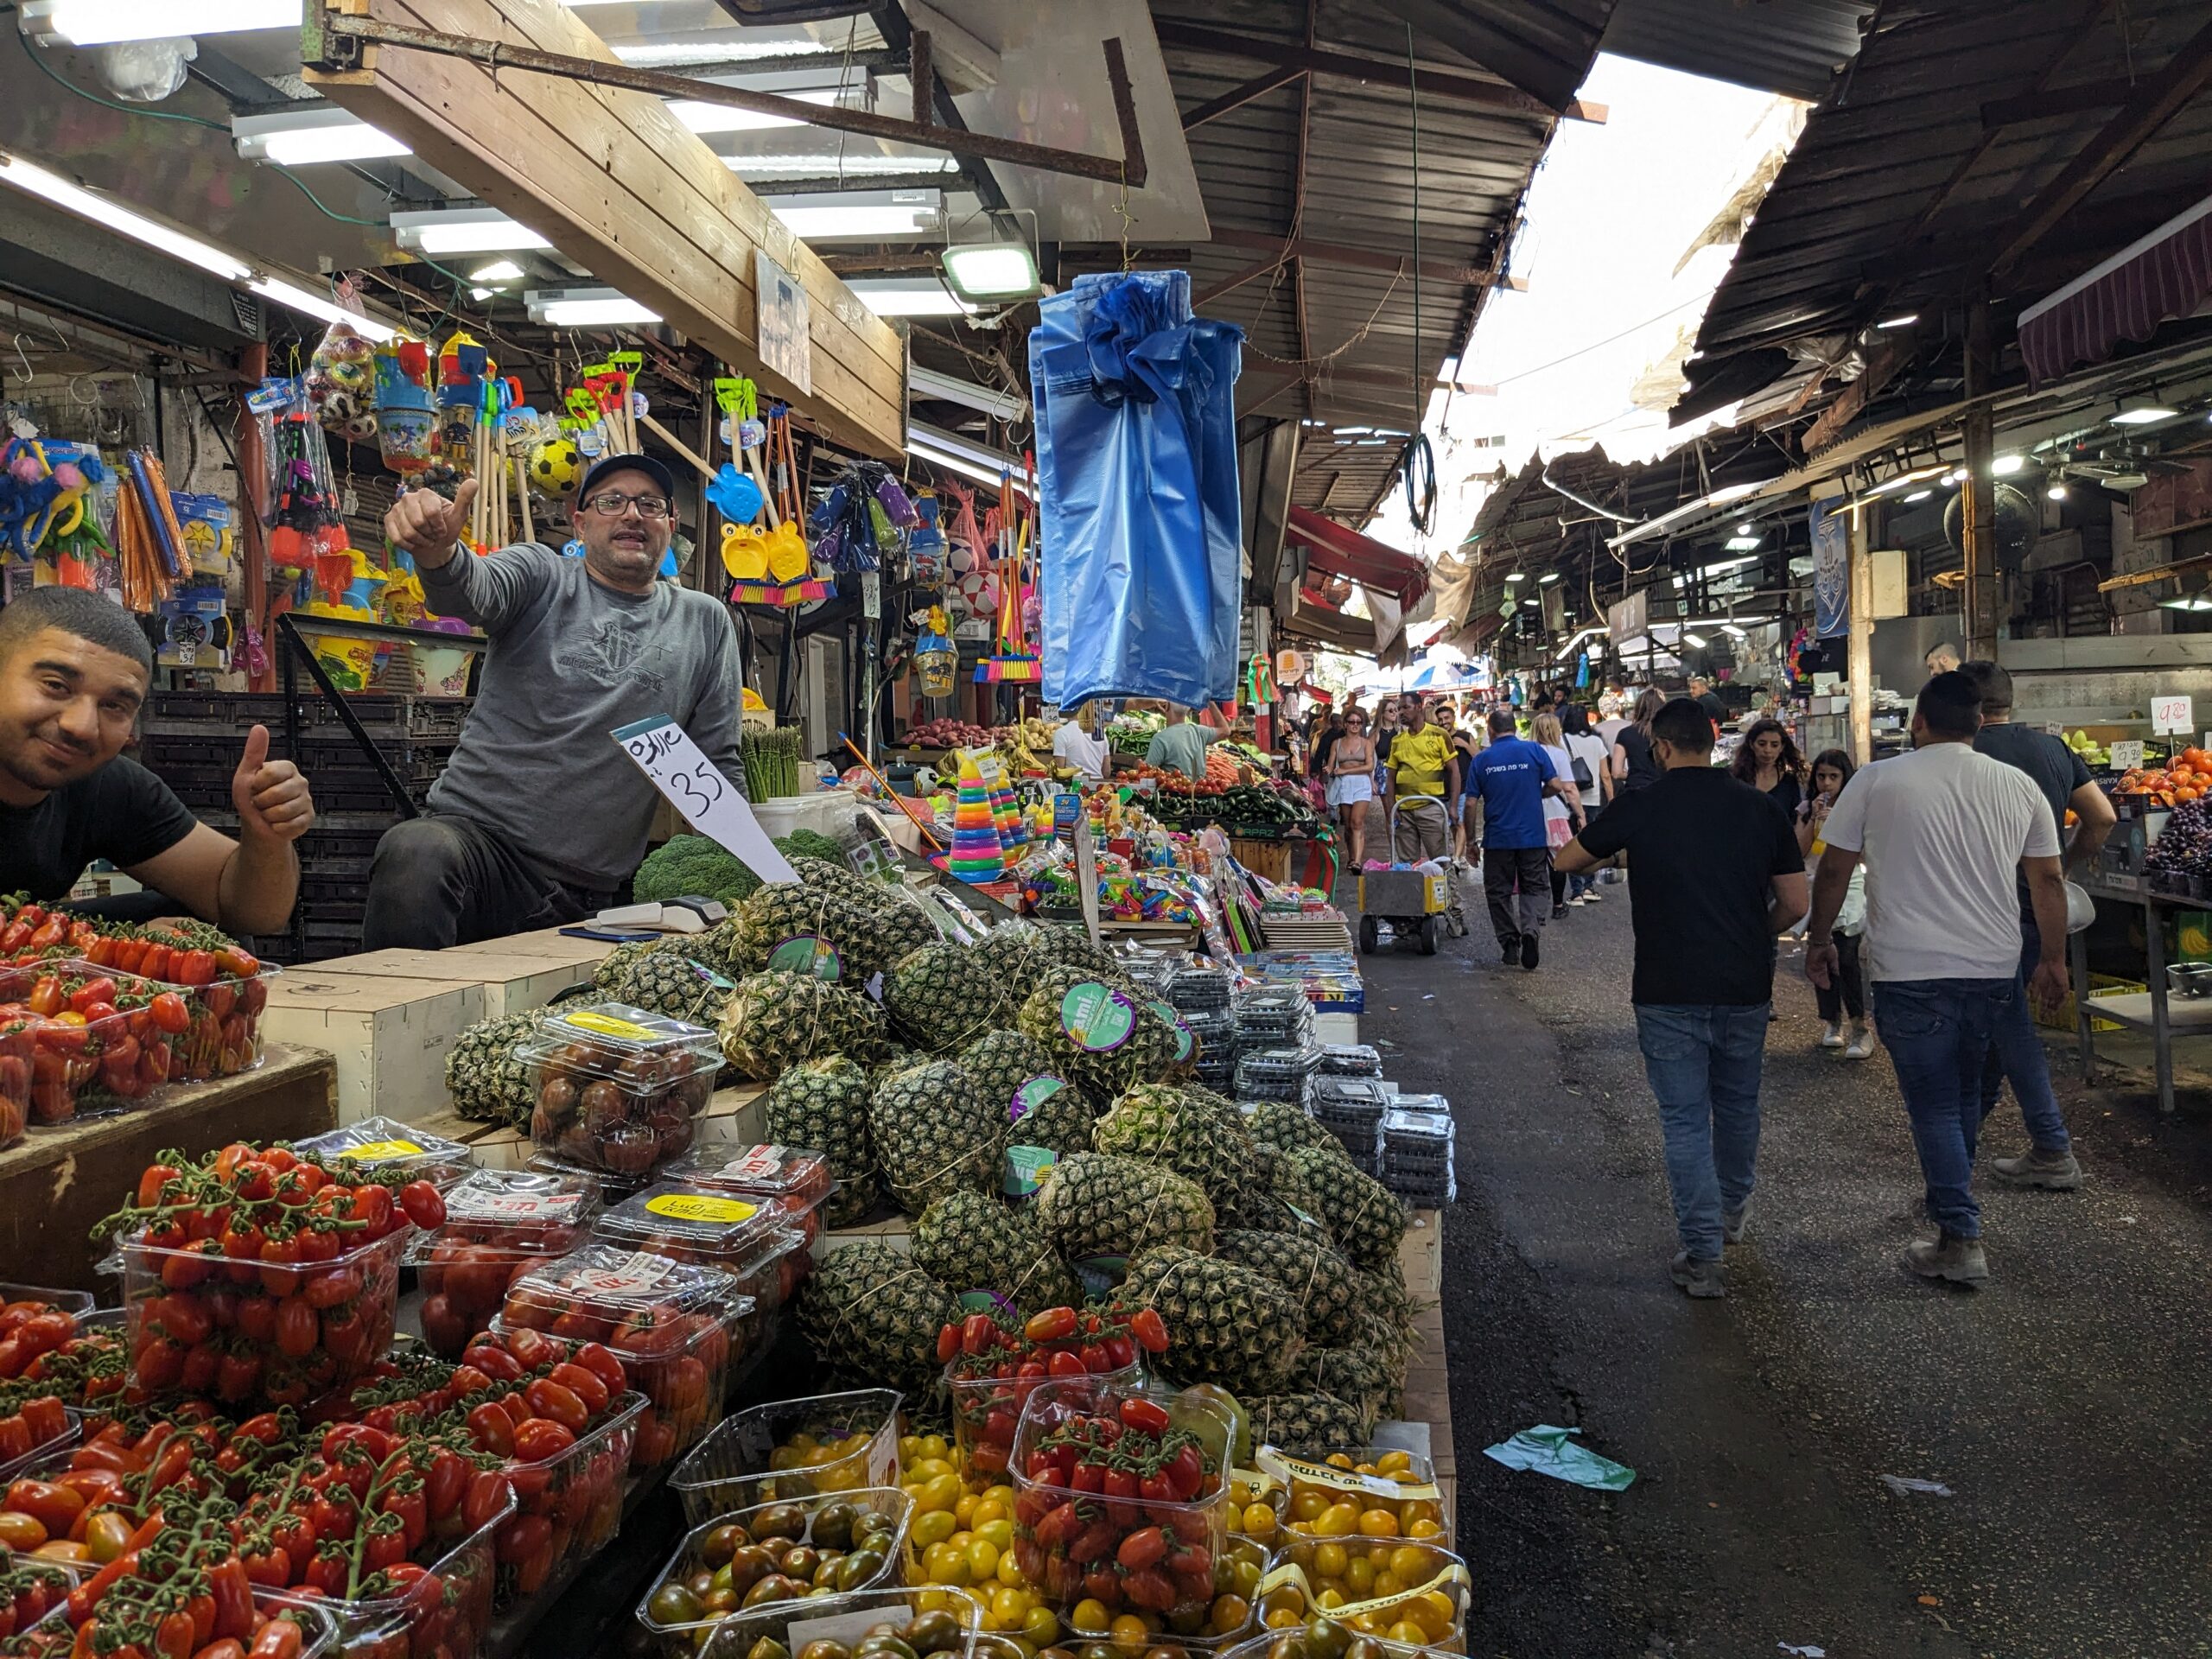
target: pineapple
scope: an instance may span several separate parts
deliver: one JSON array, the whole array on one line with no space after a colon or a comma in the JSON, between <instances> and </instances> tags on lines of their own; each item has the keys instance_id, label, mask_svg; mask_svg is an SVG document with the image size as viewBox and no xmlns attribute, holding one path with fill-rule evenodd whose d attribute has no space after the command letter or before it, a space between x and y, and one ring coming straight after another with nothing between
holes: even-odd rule
<instances>
[{"instance_id":1,"label":"pineapple","mask_svg":"<svg viewBox=\"0 0 2212 1659\"><path fill-rule=\"evenodd\" d=\"M1117 975L1108 976L1065 965L1047 969L1020 1012L1019 1028L1041 1044L1052 1059L1054 1070L1082 1089L1103 1109L1134 1084L1157 1080L1173 1065L1176 1047L1173 1027L1145 1007L1146 995ZM1103 1049L1088 1048L1074 1039L1064 1023L1064 999L1077 987L1100 984L1126 999L1135 1016L1118 1046Z\"/></svg>"},{"instance_id":2,"label":"pineapple","mask_svg":"<svg viewBox=\"0 0 2212 1659\"><path fill-rule=\"evenodd\" d=\"M515 1057L515 1048L535 1035L540 1014L533 1011L487 1020L467 1029L455 1039L447 1056L445 1072L453 1107L461 1116L481 1121L504 1122L519 1128L528 1123L535 1099L529 1067Z\"/></svg>"},{"instance_id":3,"label":"pineapple","mask_svg":"<svg viewBox=\"0 0 2212 1659\"><path fill-rule=\"evenodd\" d=\"M995 1029L978 1036L959 1055L958 1063L985 1097L994 1103L1010 1105L1016 1091L1030 1080L1041 1076L1055 1076L1052 1058L1036 1040L1014 1030Z\"/></svg>"},{"instance_id":4,"label":"pineapple","mask_svg":"<svg viewBox=\"0 0 2212 1659\"><path fill-rule=\"evenodd\" d=\"M1326 1393L1286 1393L1245 1399L1255 1446L1273 1445L1291 1456L1319 1461L1335 1452L1364 1449L1370 1440L1375 1421L1372 1413Z\"/></svg>"},{"instance_id":5,"label":"pineapple","mask_svg":"<svg viewBox=\"0 0 2212 1659\"><path fill-rule=\"evenodd\" d=\"M810 976L772 971L755 975L741 982L726 1006L716 1027L728 1060L741 1073L754 1078L773 1078L800 1060L837 1053L860 1060L872 1059L882 1048L881 1012L867 998Z\"/></svg>"},{"instance_id":6,"label":"pineapple","mask_svg":"<svg viewBox=\"0 0 2212 1659\"><path fill-rule=\"evenodd\" d=\"M816 1354L840 1381L858 1387L891 1386L906 1393L910 1409L932 1395L942 1377L934 1351L941 1326L962 1317L959 1304L951 1291L918 1266L909 1254L871 1239L834 1248L820 1262L798 1297L798 1327Z\"/></svg>"},{"instance_id":7,"label":"pineapple","mask_svg":"<svg viewBox=\"0 0 2212 1659\"><path fill-rule=\"evenodd\" d=\"M1090 1151L1096 1112L1084 1092L1049 1072L1028 1080L1030 1101L1008 1134L1009 1142L1044 1148L1062 1154Z\"/></svg>"},{"instance_id":8,"label":"pineapple","mask_svg":"<svg viewBox=\"0 0 2212 1659\"><path fill-rule=\"evenodd\" d=\"M1324 1245L1329 1243L1328 1232L1319 1218L1319 1201L1290 1163L1287 1154L1265 1141L1251 1141L1255 1180L1216 1208L1221 1225L1247 1230L1303 1236Z\"/></svg>"},{"instance_id":9,"label":"pineapple","mask_svg":"<svg viewBox=\"0 0 2212 1659\"><path fill-rule=\"evenodd\" d=\"M1004 1298L1024 1313L1082 1303L1082 1291L1031 1218L994 1198L962 1191L934 1201L913 1227L910 1248L916 1264L956 1291L985 1290Z\"/></svg>"},{"instance_id":10,"label":"pineapple","mask_svg":"<svg viewBox=\"0 0 2212 1659\"><path fill-rule=\"evenodd\" d=\"M869 1104L869 1129L879 1166L894 1200L910 1214L920 1215L934 1199L960 1190L988 1195L998 1192L1007 1122L1004 1112L987 1103L955 1064L937 1059L893 1071L877 1084Z\"/></svg>"},{"instance_id":11,"label":"pineapple","mask_svg":"<svg viewBox=\"0 0 2212 1659\"><path fill-rule=\"evenodd\" d=\"M1233 1105L1207 1092L1162 1085L1141 1085L1125 1093L1093 1127L1094 1150L1154 1160L1199 1183L1218 1208L1257 1185L1257 1169L1252 1146Z\"/></svg>"},{"instance_id":12,"label":"pineapple","mask_svg":"<svg viewBox=\"0 0 2212 1659\"><path fill-rule=\"evenodd\" d=\"M825 1208L828 1224L834 1227L849 1225L869 1214L881 1195L868 1125L868 1108L872 1088L867 1073L849 1058L835 1056L802 1062L786 1071L768 1088L763 1101L767 1140L775 1143L821 1150L840 1185Z\"/></svg>"},{"instance_id":13,"label":"pineapple","mask_svg":"<svg viewBox=\"0 0 2212 1659\"><path fill-rule=\"evenodd\" d=\"M814 856L798 855L789 860L794 872L804 887L837 896L865 909L874 909L889 890L887 884L866 879L844 863Z\"/></svg>"},{"instance_id":14,"label":"pineapple","mask_svg":"<svg viewBox=\"0 0 2212 1659\"><path fill-rule=\"evenodd\" d=\"M592 982L597 990L613 994L626 977L632 964L646 953L657 948L662 941L648 941L619 944L599 963L594 972Z\"/></svg>"},{"instance_id":15,"label":"pineapple","mask_svg":"<svg viewBox=\"0 0 2212 1659\"><path fill-rule=\"evenodd\" d=\"M801 884L779 883L764 886L743 903L737 914L738 937L746 950L768 961L779 945L793 939L820 938L834 947L839 955L839 983L857 988L884 967L883 947L871 911L839 892Z\"/></svg>"},{"instance_id":16,"label":"pineapple","mask_svg":"<svg viewBox=\"0 0 2212 1659\"><path fill-rule=\"evenodd\" d=\"M1309 1147L1333 1153L1349 1166L1349 1160L1336 1136L1297 1104L1284 1101L1263 1100L1248 1103L1242 1108L1247 1128L1253 1139L1287 1153Z\"/></svg>"},{"instance_id":17,"label":"pineapple","mask_svg":"<svg viewBox=\"0 0 2212 1659\"><path fill-rule=\"evenodd\" d=\"M1402 1388L1402 1371L1395 1370L1388 1357L1364 1348L1309 1346L1300 1357L1295 1374L1300 1389L1329 1395L1364 1409L1370 1417L1379 1414L1382 1403L1395 1388Z\"/></svg>"},{"instance_id":18,"label":"pineapple","mask_svg":"<svg viewBox=\"0 0 2212 1659\"><path fill-rule=\"evenodd\" d=\"M941 942L942 935L924 907L887 886L882 889L887 897L878 903L873 912L886 961L895 968L917 950Z\"/></svg>"},{"instance_id":19,"label":"pineapple","mask_svg":"<svg viewBox=\"0 0 2212 1659\"><path fill-rule=\"evenodd\" d=\"M689 938L655 943L641 948L638 954L626 959L611 980L594 975L595 982L617 1001L700 1026L713 1027L734 987L718 968L694 957Z\"/></svg>"},{"instance_id":20,"label":"pineapple","mask_svg":"<svg viewBox=\"0 0 2212 1659\"><path fill-rule=\"evenodd\" d=\"M1224 1229L1216 1232L1216 1255L1262 1272L1290 1293L1301 1309L1304 1332L1310 1342L1333 1346L1349 1344L1360 1333L1361 1283L1351 1264L1333 1249L1313 1239L1287 1233Z\"/></svg>"},{"instance_id":21,"label":"pineapple","mask_svg":"<svg viewBox=\"0 0 2212 1659\"><path fill-rule=\"evenodd\" d=\"M1147 1250L1132 1261L1121 1292L1125 1301L1155 1308L1167 1325L1172 1343L1160 1359L1161 1369L1185 1383L1214 1382L1237 1395L1284 1392L1300 1373L1296 1363L1305 1344L1300 1306L1292 1294L1266 1274L1230 1261L1171 1246Z\"/></svg>"},{"instance_id":22,"label":"pineapple","mask_svg":"<svg viewBox=\"0 0 2212 1659\"><path fill-rule=\"evenodd\" d=\"M1338 1249L1356 1265L1373 1270L1394 1263L1407 1226L1404 1203L1379 1181L1352 1166L1341 1152L1306 1148L1292 1152L1288 1160L1321 1201L1323 1217Z\"/></svg>"},{"instance_id":23,"label":"pineapple","mask_svg":"<svg viewBox=\"0 0 2212 1659\"><path fill-rule=\"evenodd\" d=\"M733 915L698 934L687 937L683 941L685 955L736 982L766 969L766 955L749 949L740 936L737 916Z\"/></svg>"},{"instance_id":24,"label":"pineapple","mask_svg":"<svg viewBox=\"0 0 2212 1659\"><path fill-rule=\"evenodd\" d=\"M969 947L947 942L925 945L907 955L884 979L884 1001L897 1032L914 1047L931 1052L944 1053L958 1048L1011 1019L1012 1014L999 982L984 958Z\"/></svg>"},{"instance_id":25,"label":"pineapple","mask_svg":"<svg viewBox=\"0 0 2212 1659\"><path fill-rule=\"evenodd\" d=\"M1198 1251L1211 1248L1214 1212L1203 1188L1161 1166L1109 1154L1077 1153L1063 1158L1046 1175L1034 1202L1036 1220L1064 1258L1073 1264L1094 1256L1133 1256L1154 1247L1179 1246Z\"/></svg>"}]
</instances>

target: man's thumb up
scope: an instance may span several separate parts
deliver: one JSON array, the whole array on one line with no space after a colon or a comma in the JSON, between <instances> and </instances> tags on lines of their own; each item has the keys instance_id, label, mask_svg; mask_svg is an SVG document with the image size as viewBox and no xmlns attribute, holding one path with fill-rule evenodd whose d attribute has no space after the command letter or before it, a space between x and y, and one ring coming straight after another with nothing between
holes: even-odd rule
<instances>
[{"instance_id":1,"label":"man's thumb up","mask_svg":"<svg viewBox=\"0 0 2212 1659\"><path fill-rule=\"evenodd\" d=\"M462 481L447 513L447 526L449 539L457 540L469 523L474 503L480 488L480 480L472 477Z\"/></svg>"},{"instance_id":2,"label":"man's thumb up","mask_svg":"<svg viewBox=\"0 0 2212 1659\"><path fill-rule=\"evenodd\" d=\"M257 724L250 729L242 758L237 771L237 778L249 783L267 760L270 747L270 734L266 726Z\"/></svg>"},{"instance_id":3,"label":"man's thumb up","mask_svg":"<svg viewBox=\"0 0 2212 1659\"><path fill-rule=\"evenodd\" d=\"M242 834L291 842L305 833L314 821L314 807L307 782L290 761L270 761L270 734L267 727L257 724L250 729L232 785L233 802L238 812Z\"/></svg>"}]
</instances>

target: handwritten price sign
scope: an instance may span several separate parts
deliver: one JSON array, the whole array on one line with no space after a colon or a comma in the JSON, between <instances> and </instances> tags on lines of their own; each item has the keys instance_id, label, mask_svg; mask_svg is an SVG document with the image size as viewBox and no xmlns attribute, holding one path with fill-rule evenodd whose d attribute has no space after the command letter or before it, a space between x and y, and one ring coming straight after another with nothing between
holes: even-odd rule
<instances>
[{"instance_id":1,"label":"handwritten price sign","mask_svg":"<svg viewBox=\"0 0 2212 1659\"><path fill-rule=\"evenodd\" d=\"M694 829L721 844L766 882L796 882L797 874L754 817L742 795L703 753L686 732L667 715L653 715L616 729L612 736Z\"/></svg>"},{"instance_id":2,"label":"handwritten price sign","mask_svg":"<svg viewBox=\"0 0 2212 1659\"><path fill-rule=\"evenodd\" d=\"M2194 727L2192 698L2189 696L2158 695L2152 698L2152 721L2154 733L2161 734L2190 731Z\"/></svg>"}]
</instances>

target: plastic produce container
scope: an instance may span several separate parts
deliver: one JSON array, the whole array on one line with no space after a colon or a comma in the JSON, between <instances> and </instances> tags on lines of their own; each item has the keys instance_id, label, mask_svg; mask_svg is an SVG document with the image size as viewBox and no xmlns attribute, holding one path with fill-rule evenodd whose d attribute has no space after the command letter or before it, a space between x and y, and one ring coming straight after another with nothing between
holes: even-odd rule
<instances>
[{"instance_id":1,"label":"plastic produce container","mask_svg":"<svg viewBox=\"0 0 2212 1659\"><path fill-rule=\"evenodd\" d=\"M1255 1459L1260 1472L1271 1478L1281 1495L1281 1522L1291 1534L1338 1538L1363 1536L1370 1528L1402 1541L1430 1542L1451 1548L1452 1516L1435 1482L1433 1461L1421 1454L1389 1448L1345 1448L1350 1467L1289 1457L1276 1447L1263 1445ZM1388 1516L1387 1521L1368 1519L1374 1511Z\"/></svg>"},{"instance_id":2,"label":"plastic produce container","mask_svg":"<svg viewBox=\"0 0 2212 1659\"><path fill-rule=\"evenodd\" d=\"M947 1365L945 1374L952 1407L956 1465L964 1480L987 1485L1007 1480L1020 1416L1029 1395L1046 1379L989 1376L959 1376L960 1357ZM1095 1374L1101 1381L1131 1389L1141 1388L1143 1378L1141 1361L1116 1370Z\"/></svg>"},{"instance_id":3,"label":"plastic produce container","mask_svg":"<svg viewBox=\"0 0 2212 1659\"><path fill-rule=\"evenodd\" d=\"M411 1230L404 1227L318 1264L272 1271L219 1255L151 1246L139 1232L121 1242L120 1251L132 1385L156 1393L177 1386L196 1344L213 1340L227 1357L245 1359L253 1368L251 1380L226 1393L219 1382L216 1391L222 1399L283 1398L295 1381L305 1386L304 1399L346 1387L366 1374L390 1348L396 1328L399 1267ZM234 1294L227 1329L213 1329L221 1305L210 1298L219 1289Z\"/></svg>"},{"instance_id":4,"label":"plastic produce container","mask_svg":"<svg viewBox=\"0 0 2212 1659\"><path fill-rule=\"evenodd\" d=\"M1321 1611L1363 1635L1456 1653L1465 1651L1465 1619L1471 1596L1471 1578L1462 1559L1437 1543L1355 1535L1325 1538L1293 1534L1274 1553L1255 1608L1262 1624L1287 1615L1301 1623ZM1321 1598L1333 1592L1342 1601L1325 1608Z\"/></svg>"},{"instance_id":5,"label":"plastic produce container","mask_svg":"<svg viewBox=\"0 0 2212 1659\"><path fill-rule=\"evenodd\" d=\"M702 1648L716 1625L738 1611L743 1598L767 1576L790 1576L806 1587L800 1594L843 1594L905 1584L912 1501L902 1490L889 1487L753 1506L715 1517L692 1529L659 1573L637 1609L637 1618L667 1659L686 1659ZM799 1575L785 1575L783 1564L795 1548L809 1556ZM760 1554L733 1560L748 1544ZM709 1580L705 1595L698 1593L701 1578Z\"/></svg>"},{"instance_id":6,"label":"plastic produce container","mask_svg":"<svg viewBox=\"0 0 2212 1659\"><path fill-rule=\"evenodd\" d=\"M770 1603L739 1611L721 1622L698 1652L702 1659L746 1659L764 1638L780 1643L786 1653L797 1655L813 1640L830 1639L852 1647L879 1626L888 1624L898 1630L921 1659L944 1655L961 1659L980 1652L981 1603L965 1591L945 1588L886 1587L836 1595ZM1004 1649L992 1649L992 1659Z\"/></svg>"},{"instance_id":7,"label":"plastic produce container","mask_svg":"<svg viewBox=\"0 0 2212 1659\"><path fill-rule=\"evenodd\" d=\"M663 1179L702 1191L746 1199L780 1212L784 1225L799 1229L810 1249L822 1230L821 1211L838 1186L824 1155L814 1150L773 1145L693 1151L662 1171Z\"/></svg>"},{"instance_id":8,"label":"plastic produce container","mask_svg":"<svg viewBox=\"0 0 2212 1659\"><path fill-rule=\"evenodd\" d=\"M252 1596L257 1611L271 1619L283 1618L299 1626L302 1640L296 1659L406 1659L407 1647L348 1647L342 1644L339 1624L327 1607L284 1599L276 1592L256 1589ZM76 1650L76 1632L68 1623L67 1604L56 1606L16 1637L5 1650L11 1659L66 1659ZM466 1659L456 1651L452 1659Z\"/></svg>"},{"instance_id":9,"label":"plastic produce container","mask_svg":"<svg viewBox=\"0 0 2212 1659\"><path fill-rule=\"evenodd\" d=\"M901 1396L895 1389L876 1389L767 1402L733 1414L710 1431L673 1473L670 1482L693 1524L753 1504L893 1484L899 1473L897 1443Z\"/></svg>"},{"instance_id":10,"label":"plastic produce container","mask_svg":"<svg viewBox=\"0 0 2212 1659\"><path fill-rule=\"evenodd\" d=\"M406 1259L418 1268L425 1299L420 1314L425 1342L443 1358L457 1358L474 1335L489 1328L512 1284L532 1268L570 1254L584 1245L600 1203L599 1182L591 1174L486 1170L476 1172L445 1193L447 1220L435 1232L414 1237Z\"/></svg>"},{"instance_id":11,"label":"plastic produce container","mask_svg":"<svg viewBox=\"0 0 2212 1659\"><path fill-rule=\"evenodd\" d=\"M1141 1611L1156 1597L1161 1611L1174 1602L1215 1599L1211 1563L1225 1543L1230 1489L1225 1469L1206 1466L1197 1495L1186 1502L1083 1497L1061 1485L1041 1484L1029 1475L1033 1459L1055 1432L1083 1418L1122 1418L1124 1405L1141 1399L1166 1410L1169 1435L1189 1427L1204 1445L1231 1446L1235 1426L1230 1409L1212 1401L1160 1387L1132 1386L1097 1376L1047 1380L1031 1394L1017 1425L1010 1476L1016 1492L1014 1553L1024 1576L1066 1624L1079 1602L1103 1603L1109 1618L1125 1611ZM1130 1572L1117 1559L1124 1541L1154 1528L1173 1532L1176 1549L1203 1546L1205 1560L1179 1572L1172 1556ZM1138 1572L1158 1578L1130 1588Z\"/></svg>"},{"instance_id":12,"label":"plastic produce container","mask_svg":"<svg viewBox=\"0 0 2212 1659\"><path fill-rule=\"evenodd\" d=\"M534 1038L517 1052L531 1070L534 1103L531 1131L537 1149L568 1164L635 1179L690 1148L696 1119L706 1109L723 1058L718 1038L706 1029L612 1001L549 1011Z\"/></svg>"},{"instance_id":13,"label":"plastic produce container","mask_svg":"<svg viewBox=\"0 0 2212 1659\"><path fill-rule=\"evenodd\" d=\"M75 1448L82 1438L83 1419L76 1408L66 1405L61 1408L62 1427L58 1431L13 1456L0 1459L0 1491L37 1463L56 1452ZM34 1396L39 1394L38 1384L23 1384L0 1390L0 1419L11 1418L19 1404L11 1395Z\"/></svg>"},{"instance_id":14,"label":"plastic produce container","mask_svg":"<svg viewBox=\"0 0 2212 1659\"><path fill-rule=\"evenodd\" d=\"M127 1110L162 1085L175 1066L175 1046L192 1015L181 998L162 998L163 987L132 976L113 974L88 963L67 959L0 968L0 1145L14 1144L26 1124L52 1125Z\"/></svg>"},{"instance_id":15,"label":"plastic produce container","mask_svg":"<svg viewBox=\"0 0 2212 1659\"><path fill-rule=\"evenodd\" d=\"M375 1116L293 1143L296 1154L318 1155L326 1165L345 1163L389 1170L409 1179L428 1179L445 1192L467 1179L475 1170L474 1154L469 1147L389 1117Z\"/></svg>"},{"instance_id":16,"label":"plastic produce container","mask_svg":"<svg viewBox=\"0 0 2212 1659\"><path fill-rule=\"evenodd\" d=\"M331 1622L331 1659L429 1659L433 1656L474 1659L484 1651L491 1624L497 1572L496 1540L517 1512L512 1497L498 1516L451 1545L405 1594L377 1599L343 1599L316 1596L297 1588L255 1592L265 1607L290 1606Z\"/></svg>"},{"instance_id":17,"label":"plastic produce container","mask_svg":"<svg viewBox=\"0 0 2212 1659\"><path fill-rule=\"evenodd\" d=\"M502 1466L514 1486L518 1503L512 1514L495 1528L494 1554L498 1567L494 1608L504 1609L536 1594L613 1539L620 1523L625 1477L630 1466L638 1424L651 1405L634 1389L622 1396L604 1421L553 1459L532 1465L511 1459Z\"/></svg>"},{"instance_id":18,"label":"plastic produce container","mask_svg":"<svg viewBox=\"0 0 2212 1659\"><path fill-rule=\"evenodd\" d=\"M0 1640L37 1627L91 1569L73 1564L35 1558L18 1553L0 1560Z\"/></svg>"},{"instance_id":19,"label":"plastic produce container","mask_svg":"<svg viewBox=\"0 0 2212 1659\"><path fill-rule=\"evenodd\" d=\"M0 1281L0 1320L3 1320L13 1305L21 1302L35 1302L78 1318L94 1310L97 1300L92 1294L79 1290L43 1287Z\"/></svg>"},{"instance_id":20,"label":"plastic produce container","mask_svg":"<svg viewBox=\"0 0 2212 1659\"><path fill-rule=\"evenodd\" d=\"M669 1462L688 1450L721 1418L727 1389L731 1327L753 1312L731 1276L715 1268L600 1243L525 1274L509 1288L501 1316L490 1327L497 1334L521 1325L579 1340L602 1342L624 1362L632 1385L650 1402L633 1434L635 1466L642 1470Z\"/></svg>"},{"instance_id":21,"label":"plastic produce container","mask_svg":"<svg viewBox=\"0 0 2212 1659\"><path fill-rule=\"evenodd\" d=\"M1380 1052L1369 1045L1329 1045L1324 1046L1321 1071L1324 1075L1380 1079L1383 1074Z\"/></svg>"}]
</instances>

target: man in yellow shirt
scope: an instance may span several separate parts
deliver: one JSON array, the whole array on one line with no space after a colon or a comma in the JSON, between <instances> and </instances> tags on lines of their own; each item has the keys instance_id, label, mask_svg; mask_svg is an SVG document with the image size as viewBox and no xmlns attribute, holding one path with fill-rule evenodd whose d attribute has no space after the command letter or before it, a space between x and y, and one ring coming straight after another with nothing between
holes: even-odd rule
<instances>
[{"instance_id":1,"label":"man in yellow shirt","mask_svg":"<svg viewBox=\"0 0 2212 1659\"><path fill-rule=\"evenodd\" d=\"M1457 793L1459 763L1445 729L1428 721L1424 701L1417 694L1406 697L1402 712L1404 725L1393 737L1385 758L1386 799L1395 807L1395 850L1401 863L1445 859L1449 840L1449 799Z\"/></svg>"}]
</instances>

